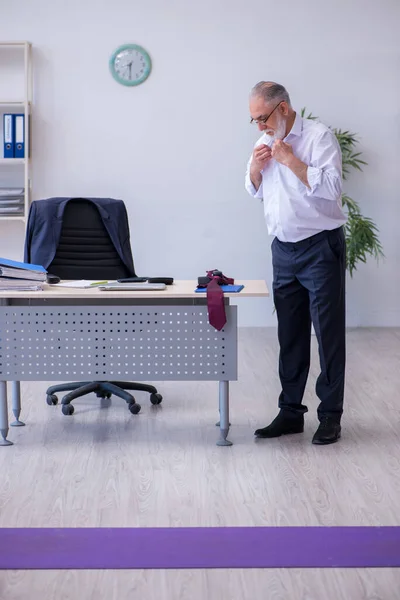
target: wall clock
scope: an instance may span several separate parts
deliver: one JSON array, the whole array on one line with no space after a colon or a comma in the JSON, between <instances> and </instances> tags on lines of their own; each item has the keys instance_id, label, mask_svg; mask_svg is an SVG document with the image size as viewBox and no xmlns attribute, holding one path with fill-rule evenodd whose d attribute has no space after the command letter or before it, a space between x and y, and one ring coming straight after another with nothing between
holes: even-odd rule
<instances>
[{"instance_id":1,"label":"wall clock","mask_svg":"<svg viewBox=\"0 0 400 600\"><path fill-rule=\"evenodd\" d=\"M149 55L144 48L135 44L125 44L116 49L110 59L109 64L111 72L115 80L119 83L126 86L135 86L144 82L150 74L151 70L151 60Z\"/></svg>"}]
</instances>

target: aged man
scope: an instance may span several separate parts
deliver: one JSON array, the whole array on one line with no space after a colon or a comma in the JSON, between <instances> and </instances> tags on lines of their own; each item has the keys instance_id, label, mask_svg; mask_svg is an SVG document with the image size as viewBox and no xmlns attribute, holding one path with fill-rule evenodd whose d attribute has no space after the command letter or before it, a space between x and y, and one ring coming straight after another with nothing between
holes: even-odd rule
<instances>
[{"instance_id":1,"label":"aged man","mask_svg":"<svg viewBox=\"0 0 400 600\"><path fill-rule=\"evenodd\" d=\"M340 147L334 134L329 128L319 122L303 118L293 110L288 93L282 85L272 82L260 82L251 90L249 103L251 122L257 125L262 134L256 144L247 166L245 186L250 195L263 201L268 233L272 235L273 295L278 320L279 360L279 374L282 388L278 403L280 411L271 424L255 432L256 437L269 438L304 432L304 414L309 409L302 403L310 365L311 322L313 323L318 342L321 371L316 384L316 393L320 401L318 408L319 426L313 437L313 444L330 444L340 439L345 377L345 238L343 228L346 218L342 210L342 167Z\"/></svg>"}]
</instances>

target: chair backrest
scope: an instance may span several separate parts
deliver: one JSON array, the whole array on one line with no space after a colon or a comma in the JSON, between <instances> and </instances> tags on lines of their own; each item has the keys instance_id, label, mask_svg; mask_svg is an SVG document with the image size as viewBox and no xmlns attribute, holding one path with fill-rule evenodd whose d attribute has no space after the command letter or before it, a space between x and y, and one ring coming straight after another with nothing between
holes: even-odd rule
<instances>
[{"instance_id":1,"label":"chair backrest","mask_svg":"<svg viewBox=\"0 0 400 600\"><path fill-rule=\"evenodd\" d=\"M116 279L129 277L129 273L116 250L108 233L102 221L99 211L94 203L85 199L77 198L69 201L65 207L60 239L54 259L47 269L49 273L56 275L62 279L80 279L95 280Z\"/></svg>"}]
</instances>

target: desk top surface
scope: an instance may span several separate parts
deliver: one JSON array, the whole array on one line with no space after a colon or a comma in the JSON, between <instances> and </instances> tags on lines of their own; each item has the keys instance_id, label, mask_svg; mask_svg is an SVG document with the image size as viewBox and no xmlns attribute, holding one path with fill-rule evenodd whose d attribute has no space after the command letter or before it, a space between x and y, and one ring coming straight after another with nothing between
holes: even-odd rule
<instances>
[{"instance_id":1,"label":"desk top surface","mask_svg":"<svg viewBox=\"0 0 400 600\"><path fill-rule=\"evenodd\" d=\"M183 299L188 298L199 299L207 297L205 293L197 293L194 291L198 283L193 280L176 280L172 285L166 286L166 290L114 291L102 291L96 288L88 288L84 289L57 287L57 285L45 285L45 290L35 292L17 291L9 290L0 292L0 299L26 298L59 299L114 299L118 298L147 299ZM235 281L235 284L244 284L243 290L238 293L225 293L224 296L230 298L269 297L269 292L265 280L245 280L241 281Z\"/></svg>"}]
</instances>

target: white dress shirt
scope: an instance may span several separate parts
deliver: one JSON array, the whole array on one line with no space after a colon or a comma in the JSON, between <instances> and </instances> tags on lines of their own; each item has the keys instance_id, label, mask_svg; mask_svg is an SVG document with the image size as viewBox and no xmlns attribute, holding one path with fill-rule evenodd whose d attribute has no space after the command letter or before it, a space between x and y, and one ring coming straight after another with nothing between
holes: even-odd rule
<instances>
[{"instance_id":1,"label":"white dress shirt","mask_svg":"<svg viewBox=\"0 0 400 600\"><path fill-rule=\"evenodd\" d=\"M306 187L292 171L272 158L261 172L263 181L257 191L250 179L251 156L248 163L245 181L245 186L250 195L263 200L265 217L269 234L284 242L296 242L323 231L338 228L346 222L346 217L342 209L342 160L340 147L335 135L328 127L316 121L304 119L297 114L292 129L283 141L291 144L295 156L308 166L307 175L310 189ZM264 144L272 146L271 137L264 133L254 146Z\"/></svg>"}]
</instances>

